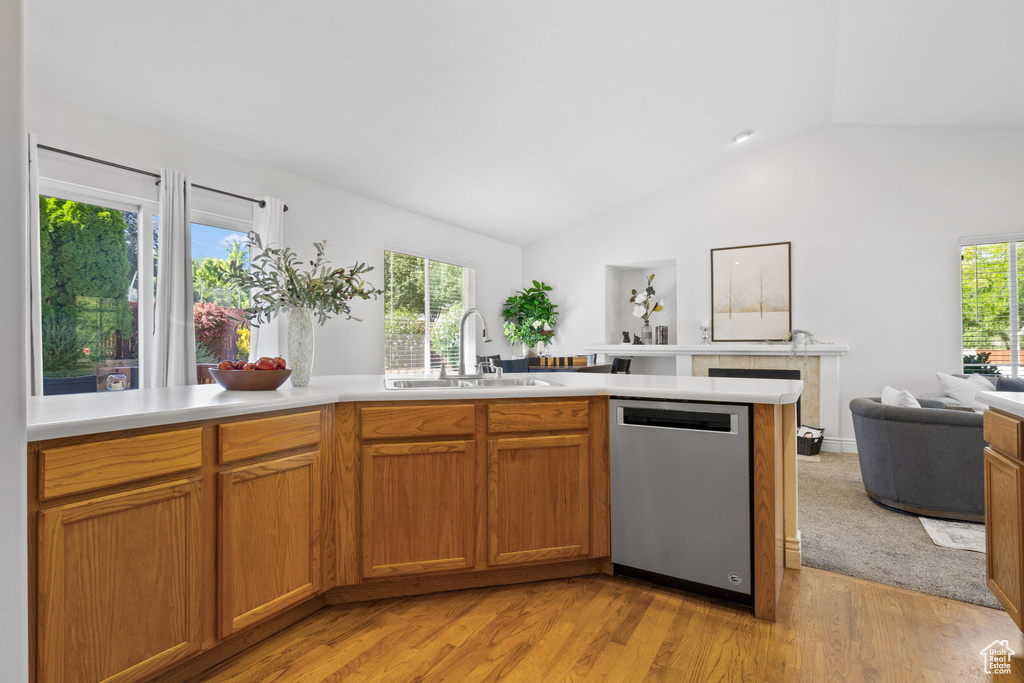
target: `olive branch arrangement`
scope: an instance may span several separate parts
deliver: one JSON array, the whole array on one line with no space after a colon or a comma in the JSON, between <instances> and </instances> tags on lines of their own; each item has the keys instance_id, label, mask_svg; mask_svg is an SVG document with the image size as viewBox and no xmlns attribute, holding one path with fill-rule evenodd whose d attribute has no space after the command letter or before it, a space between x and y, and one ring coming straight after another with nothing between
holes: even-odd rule
<instances>
[{"instance_id":1,"label":"olive branch arrangement","mask_svg":"<svg viewBox=\"0 0 1024 683\"><path fill-rule=\"evenodd\" d=\"M362 320L352 316L350 302L357 298L364 300L375 299L384 292L361 277L374 268L358 261L349 268L333 268L325 256L327 241L315 242L316 258L306 267L289 247L264 246L258 234L250 231L247 237L254 250L247 271L239 261L231 261L226 279L233 286L250 290L250 306L244 309L244 313L254 327L270 321L283 309L310 308L321 326L334 315L345 315L347 319Z\"/></svg>"}]
</instances>

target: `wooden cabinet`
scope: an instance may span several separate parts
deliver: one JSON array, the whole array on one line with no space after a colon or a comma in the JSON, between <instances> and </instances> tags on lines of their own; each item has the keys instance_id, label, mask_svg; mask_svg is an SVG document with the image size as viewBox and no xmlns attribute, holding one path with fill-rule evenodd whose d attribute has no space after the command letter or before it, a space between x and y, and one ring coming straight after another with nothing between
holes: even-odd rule
<instances>
[{"instance_id":1,"label":"wooden cabinet","mask_svg":"<svg viewBox=\"0 0 1024 683\"><path fill-rule=\"evenodd\" d=\"M218 526L218 633L223 638L313 596L320 590L320 494L319 451L312 451L231 468L220 473L220 500Z\"/></svg>"},{"instance_id":2,"label":"wooden cabinet","mask_svg":"<svg viewBox=\"0 0 1024 683\"><path fill-rule=\"evenodd\" d=\"M37 681L132 681L148 679L151 674L189 655L200 647L201 553L200 488L198 478L184 479L54 507L40 513L38 533L38 619Z\"/></svg>"},{"instance_id":3,"label":"wooden cabinet","mask_svg":"<svg viewBox=\"0 0 1024 683\"><path fill-rule=\"evenodd\" d=\"M491 439L488 443L487 473L488 531L488 561L492 566L587 556L589 550L589 475L590 459L589 436L581 434L572 435Z\"/></svg>"},{"instance_id":4,"label":"wooden cabinet","mask_svg":"<svg viewBox=\"0 0 1024 683\"><path fill-rule=\"evenodd\" d=\"M199 421L166 429L150 428L30 443L30 586L34 681L134 681L191 675L201 663L237 653L242 647L330 602L593 573L610 553L608 527L607 398L365 402L236 419Z\"/></svg>"},{"instance_id":5,"label":"wooden cabinet","mask_svg":"<svg viewBox=\"0 0 1024 683\"><path fill-rule=\"evenodd\" d=\"M271 454L288 450L317 446L321 442L322 422L321 411L317 410L299 413L227 423L218 426L219 446L219 462L223 464L230 463L262 455Z\"/></svg>"},{"instance_id":6,"label":"wooden cabinet","mask_svg":"<svg viewBox=\"0 0 1024 683\"><path fill-rule=\"evenodd\" d=\"M476 450L472 441L439 441L392 444L377 444L364 447L362 453L362 568L364 577L398 576L408 574L467 568L473 565L475 501L474 488Z\"/></svg>"},{"instance_id":7,"label":"wooden cabinet","mask_svg":"<svg viewBox=\"0 0 1024 683\"><path fill-rule=\"evenodd\" d=\"M163 475L199 468L202 456L202 429L184 429L122 438L42 448L39 454L39 498L47 499L110 487L118 484L135 482Z\"/></svg>"},{"instance_id":8,"label":"wooden cabinet","mask_svg":"<svg viewBox=\"0 0 1024 683\"><path fill-rule=\"evenodd\" d=\"M488 433L493 434L525 433L539 431L587 430L589 423L589 401L572 400L570 401L550 401L542 402L524 401L495 403L488 406Z\"/></svg>"},{"instance_id":9,"label":"wooden cabinet","mask_svg":"<svg viewBox=\"0 0 1024 683\"><path fill-rule=\"evenodd\" d=\"M988 586L1020 629L1024 628L1021 619L1024 596L1024 476L1024 463L989 448L985 452L985 507L987 568Z\"/></svg>"}]
</instances>

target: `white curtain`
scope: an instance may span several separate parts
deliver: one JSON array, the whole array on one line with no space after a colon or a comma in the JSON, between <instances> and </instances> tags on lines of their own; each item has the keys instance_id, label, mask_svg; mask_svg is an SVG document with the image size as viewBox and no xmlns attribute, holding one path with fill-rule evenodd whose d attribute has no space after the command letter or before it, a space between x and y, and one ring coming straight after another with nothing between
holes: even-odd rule
<instances>
[{"instance_id":1,"label":"white curtain","mask_svg":"<svg viewBox=\"0 0 1024 683\"><path fill-rule=\"evenodd\" d=\"M189 175L178 171L161 169L159 227L154 340L152 357L148 363L148 386L153 387L192 385L197 383L193 305L192 255L191 246L191 180Z\"/></svg>"},{"instance_id":2,"label":"white curtain","mask_svg":"<svg viewBox=\"0 0 1024 683\"><path fill-rule=\"evenodd\" d=\"M272 357L281 356L287 358L286 313L282 313L275 319L252 328L250 340L250 361L265 356ZM279 199L271 197L259 197L266 205L261 208L258 204L254 204L253 229L259 236L265 246L272 243L276 246L283 246L284 203Z\"/></svg>"},{"instance_id":3,"label":"white curtain","mask_svg":"<svg viewBox=\"0 0 1024 683\"><path fill-rule=\"evenodd\" d=\"M28 240L28 266L25 271L28 282L26 290L29 294L25 325L27 340L26 352L28 356L28 384L30 395L43 396L43 379L41 315L40 247L39 182L37 138L35 134L29 134L29 152L28 195Z\"/></svg>"}]
</instances>

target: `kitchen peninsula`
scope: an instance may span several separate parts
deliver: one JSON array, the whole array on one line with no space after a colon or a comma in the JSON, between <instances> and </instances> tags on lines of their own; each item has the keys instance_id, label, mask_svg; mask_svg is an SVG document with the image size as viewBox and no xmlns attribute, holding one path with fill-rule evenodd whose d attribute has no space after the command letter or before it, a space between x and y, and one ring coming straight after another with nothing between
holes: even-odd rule
<instances>
[{"instance_id":1,"label":"kitchen peninsula","mask_svg":"<svg viewBox=\"0 0 1024 683\"><path fill-rule=\"evenodd\" d=\"M30 607L36 680L184 680L329 604L610 572L608 397L747 404L752 414L753 606L755 616L775 620L783 565L791 566L795 539L795 403L803 388L799 381L565 373L551 386L385 390L382 376L315 377L309 388L262 392L226 392L215 386L34 398L29 401L29 459Z\"/></svg>"}]
</instances>

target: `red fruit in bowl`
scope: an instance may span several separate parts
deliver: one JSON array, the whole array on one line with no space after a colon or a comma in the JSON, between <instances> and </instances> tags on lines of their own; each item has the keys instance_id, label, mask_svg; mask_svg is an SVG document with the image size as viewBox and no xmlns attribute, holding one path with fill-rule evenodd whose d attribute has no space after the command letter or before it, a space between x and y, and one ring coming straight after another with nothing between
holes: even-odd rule
<instances>
[{"instance_id":1,"label":"red fruit in bowl","mask_svg":"<svg viewBox=\"0 0 1024 683\"><path fill-rule=\"evenodd\" d=\"M234 361L228 360L221 360L217 366L219 370L231 370L235 369Z\"/></svg>"},{"instance_id":2,"label":"red fruit in bowl","mask_svg":"<svg viewBox=\"0 0 1024 683\"><path fill-rule=\"evenodd\" d=\"M277 369L277 365L273 358L266 357L262 357L256 362L255 366L257 370L273 370Z\"/></svg>"},{"instance_id":3,"label":"red fruit in bowl","mask_svg":"<svg viewBox=\"0 0 1024 683\"><path fill-rule=\"evenodd\" d=\"M281 357L275 357L274 360L276 364L276 369L283 370L287 368L287 364L285 359Z\"/></svg>"},{"instance_id":4,"label":"red fruit in bowl","mask_svg":"<svg viewBox=\"0 0 1024 683\"><path fill-rule=\"evenodd\" d=\"M242 369L245 370L256 370L257 368L256 363L246 362L243 367Z\"/></svg>"},{"instance_id":5,"label":"red fruit in bowl","mask_svg":"<svg viewBox=\"0 0 1024 683\"><path fill-rule=\"evenodd\" d=\"M239 370L243 370L248 361L243 359L244 360L238 360L234 362L234 369Z\"/></svg>"}]
</instances>

